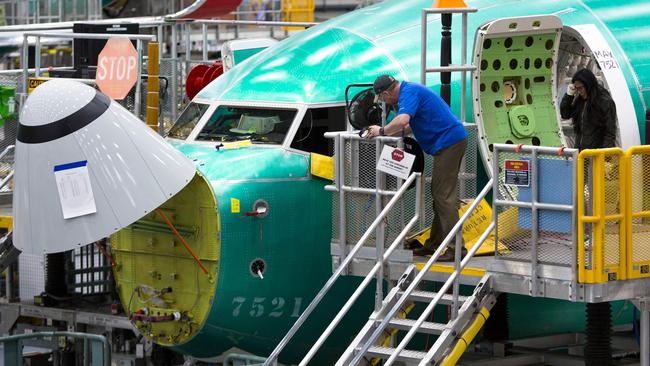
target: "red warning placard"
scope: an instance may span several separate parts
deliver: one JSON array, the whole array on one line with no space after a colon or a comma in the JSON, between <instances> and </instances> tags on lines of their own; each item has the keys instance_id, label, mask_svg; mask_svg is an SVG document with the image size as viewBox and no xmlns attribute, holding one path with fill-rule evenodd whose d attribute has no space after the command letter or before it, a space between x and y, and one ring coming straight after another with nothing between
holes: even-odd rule
<instances>
[{"instance_id":1,"label":"red warning placard","mask_svg":"<svg viewBox=\"0 0 650 366\"><path fill-rule=\"evenodd\" d=\"M504 168L505 176L504 183L509 185L522 186L526 187L530 186L530 162L527 160L504 160Z\"/></svg>"}]
</instances>

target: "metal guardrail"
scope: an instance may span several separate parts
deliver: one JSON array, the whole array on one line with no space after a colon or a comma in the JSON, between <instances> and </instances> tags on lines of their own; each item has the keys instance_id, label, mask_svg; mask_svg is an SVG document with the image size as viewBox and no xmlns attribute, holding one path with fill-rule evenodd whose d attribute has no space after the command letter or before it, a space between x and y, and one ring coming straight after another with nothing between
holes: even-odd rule
<instances>
[{"instance_id":1,"label":"metal guardrail","mask_svg":"<svg viewBox=\"0 0 650 366\"><path fill-rule=\"evenodd\" d=\"M0 190L1 190L10 182L14 175L14 169L12 168L7 174L7 175L3 177L0 181ZM0 161L12 151L15 149L15 145L8 145L0 154ZM11 163L12 167L13 165L13 160Z\"/></svg>"},{"instance_id":2,"label":"metal guardrail","mask_svg":"<svg viewBox=\"0 0 650 366\"><path fill-rule=\"evenodd\" d=\"M454 270L446 281L438 291L434 299L429 303L415 323L396 348L392 355L383 365L391 365L411 340L449 289L453 285L453 304L458 304L459 280L460 274L490 234L496 225L492 222L481 235L477 241L464 258L460 261L463 242L462 235L462 227L480 203L492 189L493 178L486 185L452 229L434 253L419 272L394 306L386 315L352 361L350 365L357 365L387 326L390 321L398 312L406 300L421 282L433 265L447 248L453 239L455 240L455 255ZM435 344L431 349L435 349Z\"/></svg>"},{"instance_id":3,"label":"metal guardrail","mask_svg":"<svg viewBox=\"0 0 650 366\"><path fill-rule=\"evenodd\" d=\"M22 344L23 340L35 338L56 337L67 337L83 339L84 345L84 360L90 360L90 363L85 363L94 366L111 366L111 353L109 343L105 336L75 332L56 331L52 332L40 332L0 337L0 343L4 343L4 365L23 365Z\"/></svg>"},{"instance_id":4,"label":"metal guardrail","mask_svg":"<svg viewBox=\"0 0 650 366\"><path fill-rule=\"evenodd\" d=\"M278 356L338 279L344 272L355 256L372 235L376 232L377 261L359 286L338 313L300 363L300 365L306 365L313 357L334 329L340 322L363 292L373 278L377 278L377 292L383 294L383 269L384 263L403 241L411 229L420 220L421 175L413 172L406 181L399 185L399 189L391 194L392 198L380 211L375 219L316 296L269 356L264 364L265 366L276 365ZM416 186L416 209L414 215L399 234L393 241L388 248L384 248L384 220L413 182ZM354 190L354 187L345 186L343 180L339 163L344 163L343 155L341 148L343 139L359 139L358 134L346 132L336 132L334 133L326 133L325 137L335 139L335 155L340 160L335 166L335 186L340 195L344 197L344 192ZM381 153L381 147L385 141L397 141L402 139L387 137L376 138L378 157ZM381 307L381 296L377 300L376 306ZM374 191L380 196L389 192ZM345 248L345 237L340 246ZM381 207L381 200L377 199L378 207ZM345 224L344 216L339 219ZM379 172L376 179L381 180ZM343 237L346 230L341 230Z\"/></svg>"},{"instance_id":5,"label":"metal guardrail","mask_svg":"<svg viewBox=\"0 0 650 366\"><path fill-rule=\"evenodd\" d=\"M29 75L28 68L29 63L28 40L29 37L36 37L35 55L40 55L41 49L40 38L59 38L82 39L97 39L124 38L132 40L136 40L136 48L138 53L137 76L135 95L135 102L134 115L140 116L142 94L141 89L142 82L141 79L143 59L143 41L155 41L157 36L151 35L112 34L75 33L39 32L25 32L23 35L23 43L21 61L23 68L23 91L26 95L28 88L28 79ZM36 77L40 77L41 64L40 57L35 57L34 68Z\"/></svg>"},{"instance_id":6,"label":"metal guardrail","mask_svg":"<svg viewBox=\"0 0 650 366\"><path fill-rule=\"evenodd\" d=\"M650 277L650 248L647 244L650 234L650 145L630 147L625 154L626 166L626 185L625 194L626 208L625 212L626 218L625 230L626 234L626 276L630 279Z\"/></svg>"},{"instance_id":7,"label":"metal guardrail","mask_svg":"<svg viewBox=\"0 0 650 366\"><path fill-rule=\"evenodd\" d=\"M577 194L576 181L576 166L578 150L565 148L499 144L494 144L492 165L493 177L493 220L495 224L495 242L497 247L495 254L498 259L530 263L531 279L539 279L540 265L570 267L573 273L577 273L577 244L576 198ZM531 280L530 295L535 296L544 295L538 280ZM573 282L577 280L574 275Z\"/></svg>"},{"instance_id":8,"label":"metal guardrail","mask_svg":"<svg viewBox=\"0 0 650 366\"><path fill-rule=\"evenodd\" d=\"M468 14L478 12L477 8L427 8L422 9L421 22L421 47L420 78L420 83L426 86L426 73L456 72L461 72L461 87L462 95L461 99L460 116L461 121L466 122L466 94L467 72L472 72L476 70L476 66L467 63L467 40ZM428 14L455 14L462 14L461 64L432 68L427 67L427 36Z\"/></svg>"},{"instance_id":9,"label":"metal guardrail","mask_svg":"<svg viewBox=\"0 0 650 366\"><path fill-rule=\"evenodd\" d=\"M602 283L614 280L623 280L627 278L625 262L627 221L626 214L626 198L628 170L625 163L625 154L621 148L609 148L605 149L590 149L584 150L579 154L577 184L579 189L583 187L584 193L578 195L578 248L578 281L582 283ZM584 182L587 177L589 182Z\"/></svg>"}]
</instances>

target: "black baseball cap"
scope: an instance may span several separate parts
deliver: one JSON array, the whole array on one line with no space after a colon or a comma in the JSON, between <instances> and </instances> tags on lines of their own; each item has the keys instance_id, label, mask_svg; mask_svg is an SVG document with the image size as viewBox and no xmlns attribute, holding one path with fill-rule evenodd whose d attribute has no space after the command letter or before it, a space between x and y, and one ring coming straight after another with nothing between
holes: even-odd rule
<instances>
[{"instance_id":1,"label":"black baseball cap","mask_svg":"<svg viewBox=\"0 0 650 366\"><path fill-rule=\"evenodd\" d=\"M376 78L373 84L373 90L377 95L389 89L393 84L397 82L397 81L393 76L384 74Z\"/></svg>"}]
</instances>

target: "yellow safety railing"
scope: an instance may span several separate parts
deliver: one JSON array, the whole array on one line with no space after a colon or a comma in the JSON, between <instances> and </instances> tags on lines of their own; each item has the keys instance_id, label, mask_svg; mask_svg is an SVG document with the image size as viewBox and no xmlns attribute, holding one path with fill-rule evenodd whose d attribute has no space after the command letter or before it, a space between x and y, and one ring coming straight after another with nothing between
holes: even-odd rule
<instances>
[{"instance_id":1,"label":"yellow safety railing","mask_svg":"<svg viewBox=\"0 0 650 366\"><path fill-rule=\"evenodd\" d=\"M283 20L289 22L314 22L315 0L282 0L282 12ZM284 30L301 30L305 27L283 27Z\"/></svg>"},{"instance_id":2,"label":"yellow safety railing","mask_svg":"<svg viewBox=\"0 0 650 366\"><path fill-rule=\"evenodd\" d=\"M648 245L650 237L650 146L635 146L626 151L626 164L628 175L626 190L626 222L627 244L626 256L627 268L627 277L631 279L650 277L650 245Z\"/></svg>"},{"instance_id":3,"label":"yellow safety railing","mask_svg":"<svg viewBox=\"0 0 650 366\"><path fill-rule=\"evenodd\" d=\"M579 155L577 164L578 218L578 281L582 283L603 283L609 281L626 279L626 262L627 256L626 243L626 192L628 172L624 151L619 148L609 148L605 149L591 149L583 150Z\"/></svg>"}]
</instances>

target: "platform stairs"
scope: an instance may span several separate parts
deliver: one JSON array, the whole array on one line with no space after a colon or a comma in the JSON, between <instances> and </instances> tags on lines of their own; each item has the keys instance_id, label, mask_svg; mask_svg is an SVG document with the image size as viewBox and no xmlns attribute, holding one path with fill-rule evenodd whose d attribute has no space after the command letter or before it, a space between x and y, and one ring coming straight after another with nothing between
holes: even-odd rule
<instances>
[{"instance_id":1,"label":"platform stairs","mask_svg":"<svg viewBox=\"0 0 650 366\"><path fill-rule=\"evenodd\" d=\"M354 133L327 133L326 137L334 139L335 173L335 184L325 188L338 194L338 206L333 215L334 237L338 236L338 243L333 242L333 265L337 266L333 274L263 365L276 365L280 353L340 276L350 274L352 265L359 262L359 257L366 259L370 267L362 282L300 363L306 366L372 280L376 278L375 309L368 321L338 361L336 365L356 365L369 358L385 358L384 365L389 365L398 360L407 364L455 363L489 316L489 311L496 301L496 294L491 287L492 282L489 274L483 275L470 296L459 296L461 272L494 229L494 222L487 226L462 261L463 225L492 188L491 180L475 199L436 251L424 265L414 265L411 252L400 264L408 264L394 287L388 290L385 299L383 285L386 272L401 268L398 261L391 261L391 255L403 256L405 250L400 250L406 238L416 232L416 223L422 229L428 221L425 207L424 178L420 173L413 173L404 181L373 170L385 144L403 148L401 138L381 137L373 139L374 148ZM466 64L467 15L477 9L422 9L422 82L426 83L426 73L462 72L461 120L465 120L466 84L466 72L474 70L475 66ZM462 14L463 30L462 65L450 65L434 68L426 68L426 39L428 14ZM354 233L354 220L346 217L351 202L359 201L360 194L374 195L376 214L371 225L355 225L364 230L356 244L349 249L346 244ZM427 279L427 274L448 246L455 250L456 258L453 269L438 291L427 291L422 286ZM431 349L421 351L404 349L417 333L438 336ZM459 191L462 197L467 196L468 181L476 178L467 167L465 159L461 168ZM426 321L438 305L450 306L450 313L447 323ZM418 319L409 319L403 309L413 303L427 304ZM385 336L406 330L406 334L397 347L385 347L396 338ZM363 153L374 152L374 161L368 164L364 173ZM388 221L402 223L399 231L393 228L391 234L386 231ZM375 243L375 256L369 253L373 234ZM470 144L468 151L475 151L476 145ZM415 207L409 219L408 207ZM414 184L416 193L408 193ZM389 245L385 245L386 239L393 239ZM467 125L470 130L475 126Z\"/></svg>"},{"instance_id":2,"label":"platform stairs","mask_svg":"<svg viewBox=\"0 0 650 366\"><path fill-rule=\"evenodd\" d=\"M385 272L400 267L392 266L391 255L400 252L406 238L418 230L416 224L423 225L421 213L424 183L420 173L413 173L403 182L394 179L388 182L388 186L394 185L396 192L384 189L386 176L382 173L375 174L381 189L372 190L364 187L346 185L344 171L360 163L355 159L346 158L354 149L344 148L351 146L344 141L363 142L357 133L343 133L326 134L335 139L336 156L341 159L335 165L336 177L334 186L342 192L355 193L370 191L377 193L377 201L382 201L382 195L393 196L386 204L378 203L382 207L379 213L350 250L326 283L266 361L264 365L276 365L279 354L331 288L340 276L344 275L363 249L372 249L367 244L374 236L376 256L372 266L365 276L362 282L300 363L306 366L373 279L377 279L375 311L371 314L367 323L338 361L337 365L359 365L364 358L383 358L388 360L383 364L391 364L397 360L411 364L422 364L439 363L446 358L453 365L489 316L489 311L496 301L496 293L492 291L490 274L486 274L479 282L470 296L459 296L460 275L473 256L494 229L494 222L487 226L481 236L461 261L462 231L463 225L492 188L491 180L472 203L439 248L423 266L413 264L412 260L394 287L388 290L385 299L383 286ZM454 242L457 255L453 269L440 289L434 292L422 288L431 267L436 263L446 247ZM437 340L429 350L416 351L404 349L416 333L438 335ZM448 305L452 309L448 322L435 323L426 320L437 305ZM404 308L414 302L426 304L426 308L416 320L404 317ZM398 222L406 219L403 213L405 203L415 209L403 228L387 230L387 222ZM378 159L384 144L400 144L402 139L391 137L380 137L373 140ZM394 334L394 330L407 332L400 344L393 348L381 346L396 338L386 339L387 332ZM340 232L347 232L344 222ZM384 238L390 239L390 244L385 245ZM411 188L415 185L415 193Z\"/></svg>"}]
</instances>

